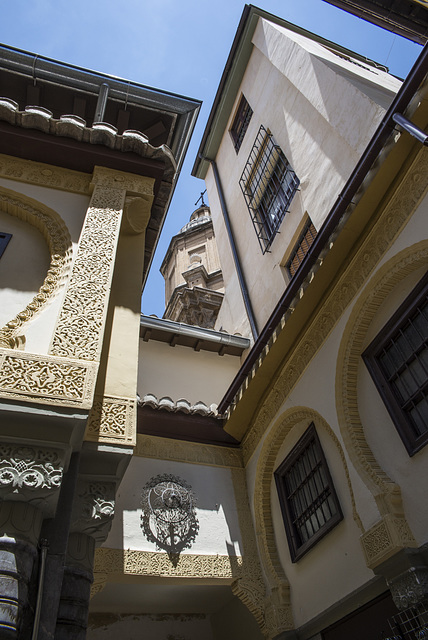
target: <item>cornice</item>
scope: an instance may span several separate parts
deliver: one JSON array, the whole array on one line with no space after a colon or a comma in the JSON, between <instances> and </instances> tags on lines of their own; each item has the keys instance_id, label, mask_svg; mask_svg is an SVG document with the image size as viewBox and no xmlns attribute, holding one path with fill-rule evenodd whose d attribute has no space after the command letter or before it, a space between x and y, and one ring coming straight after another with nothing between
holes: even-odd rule
<instances>
[{"instance_id":1,"label":"cornice","mask_svg":"<svg viewBox=\"0 0 428 640\"><path fill-rule=\"evenodd\" d=\"M27 106L24 111L20 111L16 102L7 98L0 98L0 119L16 127L21 127L25 129L34 129L53 136L70 138L76 141L96 145L101 145L123 153L128 152L137 153L140 157L152 160L160 160L165 164L164 180L172 182L176 169L176 162L170 149L165 145L154 147L149 143L147 136L138 131L128 130L119 135L117 128L110 124L101 122L95 123L91 127L87 127L85 120L75 115L64 115L57 119L53 118L53 113L44 107L36 106Z\"/></svg>"},{"instance_id":2,"label":"cornice","mask_svg":"<svg viewBox=\"0 0 428 640\"><path fill-rule=\"evenodd\" d=\"M85 173L47 164L14 157L0 153L0 177L6 179L27 183L43 187L52 188L73 193L90 196L90 185L92 178L91 174Z\"/></svg>"}]
</instances>

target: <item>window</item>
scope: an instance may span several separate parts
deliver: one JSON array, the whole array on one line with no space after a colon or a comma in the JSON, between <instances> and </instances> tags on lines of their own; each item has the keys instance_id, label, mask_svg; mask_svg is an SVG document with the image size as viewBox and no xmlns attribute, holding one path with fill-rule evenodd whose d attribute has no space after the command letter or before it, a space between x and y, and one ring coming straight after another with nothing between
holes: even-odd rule
<instances>
[{"instance_id":1,"label":"window","mask_svg":"<svg viewBox=\"0 0 428 640\"><path fill-rule=\"evenodd\" d=\"M400 435L409 454L412 455L422 448L428 441L428 273L427 273L363 354L364 361Z\"/></svg>"},{"instance_id":2,"label":"window","mask_svg":"<svg viewBox=\"0 0 428 640\"><path fill-rule=\"evenodd\" d=\"M253 111L244 96L242 95L237 111L230 130L230 133L233 140L236 153L238 153L247 130L253 113Z\"/></svg>"},{"instance_id":3,"label":"window","mask_svg":"<svg viewBox=\"0 0 428 640\"><path fill-rule=\"evenodd\" d=\"M274 475L285 526L292 562L296 562L343 518L341 510L323 452L313 423L305 433L276 471Z\"/></svg>"},{"instance_id":4,"label":"window","mask_svg":"<svg viewBox=\"0 0 428 640\"><path fill-rule=\"evenodd\" d=\"M283 219L299 186L299 180L279 146L275 144L272 136L265 128L261 126L239 182L247 204L258 239L263 253L267 252L271 245Z\"/></svg>"},{"instance_id":5,"label":"window","mask_svg":"<svg viewBox=\"0 0 428 640\"><path fill-rule=\"evenodd\" d=\"M299 268L315 239L317 232L309 217L306 223L297 243L296 244L286 265L290 277L293 277Z\"/></svg>"},{"instance_id":6,"label":"window","mask_svg":"<svg viewBox=\"0 0 428 640\"><path fill-rule=\"evenodd\" d=\"M4 252L12 236L12 234L11 234L0 232L0 259Z\"/></svg>"}]
</instances>

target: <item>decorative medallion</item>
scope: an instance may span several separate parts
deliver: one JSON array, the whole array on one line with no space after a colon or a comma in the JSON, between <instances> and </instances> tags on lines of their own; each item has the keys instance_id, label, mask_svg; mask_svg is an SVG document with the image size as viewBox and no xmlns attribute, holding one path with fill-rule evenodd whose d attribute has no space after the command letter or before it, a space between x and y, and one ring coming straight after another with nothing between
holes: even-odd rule
<instances>
[{"instance_id":1,"label":"decorative medallion","mask_svg":"<svg viewBox=\"0 0 428 640\"><path fill-rule=\"evenodd\" d=\"M195 510L195 498L191 486L179 478L169 474L163 474L152 478L145 486L142 495L142 502L143 512L141 518L141 526L144 534L148 540L156 544L157 548L165 550L173 563L178 561L180 552L186 548L190 548L195 539L199 529L199 525Z\"/></svg>"}]
</instances>

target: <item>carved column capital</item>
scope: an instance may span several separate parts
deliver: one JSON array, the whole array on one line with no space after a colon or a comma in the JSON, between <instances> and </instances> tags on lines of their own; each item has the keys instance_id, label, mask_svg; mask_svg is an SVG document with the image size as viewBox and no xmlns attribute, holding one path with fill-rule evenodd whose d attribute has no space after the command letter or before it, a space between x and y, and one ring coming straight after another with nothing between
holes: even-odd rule
<instances>
[{"instance_id":1,"label":"carved column capital","mask_svg":"<svg viewBox=\"0 0 428 640\"><path fill-rule=\"evenodd\" d=\"M394 602L398 609L402 610L417 604L428 598L428 567L424 565L411 567L396 577L387 579L387 583L391 591Z\"/></svg>"},{"instance_id":2,"label":"carved column capital","mask_svg":"<svg viewBox=\"0 0 428 640\"><path fill-rule=\"evenodd\" d=\"M71 524L71 531L74 533L82 533L92 537L99 544L103 543L109 532L114 514L116 484L113 482L91 481L79 480L73 505Z\"/></svg>"},{"instance_id":3,"label":"carved column capital","mask_svg":"<svg viewBox=\"0 0 428 640\"><path fill-rule=\"evenodd\" d=\"M113 188L137 195L142 195L153 196L153 187L155 179L131 173L128 173L100 166L95 166L90 187L92 191L96 187L109 188Z\"/></svg>"},{"instance_id":4,"label":"carved column capital","mask_svg":"<svg viewBox=\"0 0 428 640\"><path fill-rule=\"evenodd\" d=\"M0 500L19 501L25 501L39 508L47 515L53 515L62 480L66 452L58 449L4 443L0 443Z\"/></svg>"}]
</instances>

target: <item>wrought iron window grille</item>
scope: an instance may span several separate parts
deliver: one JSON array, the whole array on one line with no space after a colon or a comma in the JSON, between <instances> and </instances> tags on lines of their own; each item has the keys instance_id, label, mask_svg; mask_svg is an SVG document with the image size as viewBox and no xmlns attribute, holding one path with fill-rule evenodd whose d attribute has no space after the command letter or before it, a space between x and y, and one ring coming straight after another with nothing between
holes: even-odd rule
<instances>
[{"instance_id":1,"label":"wrought iron window grille","mask_svg":"<svg viewBox=\"0 0 428 640\"><path fill-rule=\"evenodd\" d=\"M312 423L300 440L274 473L281 508L292 562L296 562L336 525L343 519L342 512L328 467L314 424Z\"/></svg>"},{"instance_id":2,"label":"wrought iron window grille","mask_svg":"<svg viewBox=\"0 0 428 640\"><path fill-rule=\"evenodd\" d=\"M372 342L363 354L365 363L405 446L411 456L428 443L428 272Z\"/></svg>"},{"instance_id":3,"label":"wrought iron window grille","mask_svg":"<svg viewBox=\"0 0 428 640\"><path fill-rule=\"evenodd\" d=\"M393 616L388 620L391 630L391 634L384 638L384 640L428 640L428 602L424 601L404 610Z\"/></svg>"},{"instance_id":4,"label":"wrought iron window grille","mask_svg":"<svg viewBox=\"0 0 428 640\"><path fill-rule=\"evenodd\" d=\"M240 179L240 184L255 230L263 254L268 251L290 206L292 200L299 186L300 182L298 178L281 149L275 142L270 132L262 125L259 130Z\"/></svg>"},{"instance_id":5,"label":"wrought iron window grille","mask_svg":"<svg viewBox=\"0 0 428 640\"><path fill-rule=\"evenodd\" d=\"M1 232L0 233L0 258L1 258L9 242L12 237L12 234Z\"/></svg>"}]
</instances>

